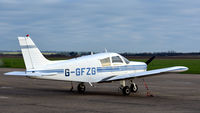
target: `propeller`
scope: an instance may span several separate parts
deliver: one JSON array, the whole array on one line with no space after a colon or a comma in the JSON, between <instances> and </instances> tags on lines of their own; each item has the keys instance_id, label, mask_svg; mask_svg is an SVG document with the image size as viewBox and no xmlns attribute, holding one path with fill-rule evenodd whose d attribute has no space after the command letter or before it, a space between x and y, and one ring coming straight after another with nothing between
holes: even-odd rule
<instances>
[{"instance_id":1,"label":"propeller","mask_svg":"<svg viewBox=\"0 0 200 113\"><path fill-rule=\"evenodd\" d=\"M144 63L148 64L147 65L149 64L154 60L155 56L152 57Z\"/></svg>"}]
</instances>

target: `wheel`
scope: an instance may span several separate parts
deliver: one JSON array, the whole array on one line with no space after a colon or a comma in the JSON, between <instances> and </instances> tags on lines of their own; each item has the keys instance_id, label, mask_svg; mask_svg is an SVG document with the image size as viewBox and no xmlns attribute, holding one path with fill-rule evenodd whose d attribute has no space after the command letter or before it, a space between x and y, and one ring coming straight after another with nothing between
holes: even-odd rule
<instances>
[{"instance_id":1,"label":"wheel","mask_svg":"<svg viewBox=\"0 0 200 113\"><path fill-rule=\"evenodd\" d=\"M131 92L136 93L138 90L138 86L134 83L135 84L131 84L130 88Z\"/></svg>"},{"instance_id":2,"label":"wheel","mask_svg":"<svg viewBox=\"0 0 200 113\"><path fill-rule=\"evenodd\" d=\"M77 88L79 93L82 94L84 93L86 88L84 84L82 83L80 83Z\"/></svg>"},{"instance_id":3,"label":"wheel","mask_svg":"<svg viewBox=\"0 0 200 113\"><path fill-rule=\"evenodd\" d=\"M131 92L130 88L127 86L125 86L122 90L123 94L125 95L129 95Z\"/></svg>"}]
</instances>

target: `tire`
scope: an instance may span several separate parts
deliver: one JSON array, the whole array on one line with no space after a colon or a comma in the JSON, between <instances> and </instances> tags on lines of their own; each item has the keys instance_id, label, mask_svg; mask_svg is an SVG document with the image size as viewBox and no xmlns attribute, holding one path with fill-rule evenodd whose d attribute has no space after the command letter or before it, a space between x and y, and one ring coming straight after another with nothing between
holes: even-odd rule
<instances>
[{"instance_id":1,"label":"tire","mask_svg":"<svg viewBox=\"0 0 200 113\"><path fill-rule=\"evenodd\" d=\"M138 87L135 83L135 87L134 88L134 84L131 84L130 88L131 90L131 92L136 93L138 91Z\"/></svg>"},{"instance_id":2,"label":"tire","mask_svg":"<svg viewBox=\"0 0 200 113\"><path fill-rule=\"evenodd\" d=\"M86 87L85 86L84 84L80 83L77 88L79 93L82 94L86 93L85 92Z\"/></svg>"},{"instance_id":3,"label":"tire","mask_svg":"<svg viewBox=\"0 0 200 113\"><path fill-rule=\"evenodd\" d=\"M126 86L121 90L123 91L123 95L127 95L126 96L130 94L131 92L130 88L127 86Z\"/></svg>"}]
</instances>

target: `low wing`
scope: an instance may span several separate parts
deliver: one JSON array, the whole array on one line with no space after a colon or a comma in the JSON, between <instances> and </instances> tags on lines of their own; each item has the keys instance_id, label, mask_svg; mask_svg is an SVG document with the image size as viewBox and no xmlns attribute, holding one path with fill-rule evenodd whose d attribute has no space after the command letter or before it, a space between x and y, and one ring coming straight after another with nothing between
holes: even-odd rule
<instances>
[{"instance_id":1,"label":"low wing","mask_svg":"<svg viewBox=\"0 0 200 113\"><path fill-rule=\"evenodd\" d=\"M158 69L147 71L135 73L126 74L114 76L102 79L100 82L106 82L115 81L129 79L133 78L146 77L155 75L164 73L169 72L180 72L187 71L188 69L187 67L181 66L174 66L176 67L172 67L166 68Z\"/></svg>"},{"instance_id":2,"label":"low wing","mask_svg":"<svg viewBox=\"0 0 200 113\"><path fill-rule=\"evenodd\" d=\"M9 75L22 76L49 76L57 74L58 73L46 73L36 72L32 73L32 72L18 71L12 71L14 72L10 72L3 74L5 75Z\"/></svg>"}]
</instances>

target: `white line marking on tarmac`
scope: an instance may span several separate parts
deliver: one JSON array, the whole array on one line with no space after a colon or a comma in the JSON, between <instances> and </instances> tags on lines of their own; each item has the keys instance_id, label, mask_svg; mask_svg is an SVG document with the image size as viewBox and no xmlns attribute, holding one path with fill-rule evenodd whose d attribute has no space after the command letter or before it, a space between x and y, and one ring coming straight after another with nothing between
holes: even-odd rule
<instances>
[{"instance_id":1,"label":"white line marking on tarmac","mask_svg":"<svg viewBox=\"0 0 200 113\"><path fill-rule=\"evenodd\" d=\"M1 86L3 87L0 87L2 89L9 89L13 87L7 87Z\"/></svg>"},{"instance_id":2,"label":"white line marking on tarmac","mask_svg":"<svg viewBox=\"0 0 200 113\"><path fill-rule=\"evenodd\" d=\"M0 96L0 99L8 99L8 97L4 96Z\"/></svg>"}]
</instances>

